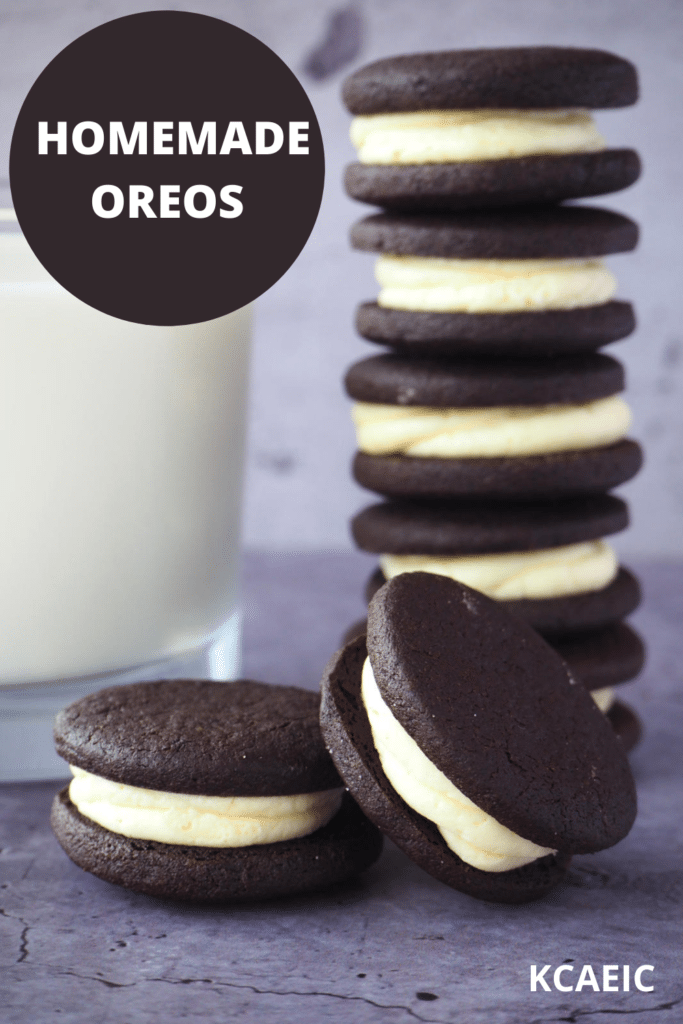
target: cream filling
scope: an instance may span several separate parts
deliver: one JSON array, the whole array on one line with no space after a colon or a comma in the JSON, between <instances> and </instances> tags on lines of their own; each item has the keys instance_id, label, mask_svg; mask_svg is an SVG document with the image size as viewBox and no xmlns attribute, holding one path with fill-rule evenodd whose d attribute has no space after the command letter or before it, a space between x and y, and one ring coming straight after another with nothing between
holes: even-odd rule
<instances>
[{"instance_id":1,"label":"cream filling","mask_svg":"<svg viewBox=\"0 0 683 1024\"><path fill-rule=\"evenodd\" d=\"M603 589L615 579L618 572L618 562L613 550L603 539L559 547L532 551L458 556L385 554L380 556L380 565L387 580L404 572L421 571L446 576L480 591L495 600L540 599L560 597Z\"/></svg>"},{"instance_id":2,"label":"cream filling","mask_svg":"<svg viewBox=\"0 0 683 1024\"><path fill-rule=\"evenodd\" d=\"M384 771L393 788L409 806L435 824L447 845L462 861L484 871L499 872L512 870L556 851L541 847L519 836L480 809L453 784L426 756L412 737L404 730L380 695L369 660L365 660L362 675L361 694L371 728L374 744Z\"/></svg>"},{"instance_id":3,"label":"cream filling","mask_svg":"<svg viewBox=\"0 0 683 1024\"><path fill-rule=\"evenodd\" d=\"M611 709L616 699L613 687L605 687L590 691L591 696L600 710L605 714Z\"/></svg>"},{"instance_id":4,"label":"cream filling","mask_svg":"<svg viewBox=\"0 0 683 1024\"><path fill-rule=\"evenodd\" d=\"M413 457L459 458L525 456L594 448L612 444L626 435L631 419L629 407L621 397L611 396L583 404L528 406L500 406L484 408L442 408L358 402L352 409L359 450L372 455L405 455Z\"/></svg>"},{"instance_id":5,"label":"cream filling","mask_svg":"<svg viewBox=\"0 0 683 1024\"><path fill-rule=\"evenodd\" d=\"M614 296L617 285L616 278L599 259L518 259L514 260L460 259L414 256L382 255L376 262L375 275L380 287L377 303L382 307L417 311L491 313L577 308L603 304Z\"/></svg>"},{"instance_id":6,"label":"cream filling","mask_svg":"<svg viewBox=\"0 0 683 1024\"><path fill-rule=\"evenodd\" d=\"M201 796L150 790L117 783L89 773L75 766L70 766L74 776L69 789L70 798L81 814L110 831L133 838L152 840L168 844L207 847L237 847L266 844L305 836L324 826L335 815L341 804L343 788L290 796L254 797Z\"/></svg>"},{"instance_id":7,"label":"cream filling","mask_svg":"<svg viewBox=\"0 0 683 1024\"><path fill-rule=\"evenodd\" d=\"M531 155L594 152L605 148L605 141L598 131L591 114L584 110L569 109L535 110L479 110L433 110L356 116L351 124L350 135L361 163L380 165L449 163L521 157Z\"/></svg>"}]
</instances>

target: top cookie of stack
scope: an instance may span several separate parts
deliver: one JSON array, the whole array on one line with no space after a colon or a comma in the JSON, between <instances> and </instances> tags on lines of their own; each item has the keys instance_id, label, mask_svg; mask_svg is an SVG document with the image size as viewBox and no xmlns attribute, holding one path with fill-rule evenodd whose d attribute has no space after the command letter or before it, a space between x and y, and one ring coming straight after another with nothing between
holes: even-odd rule
<instances>
[{"instance_id":1,"label":"top cookie of stack","mask_svg":"<svg viewBox=\"0 0 683 1024\"><path fill-rule=\"evenodd\" d=\"M552 47L466 50L397 56L366 65L346 80L342 98L355 118L350 132L360 160L347 168L345 184L351 197L387 208L408 211L458 210L478 207L551 202L618 191L633 183L640 174L640 162L635 150L606 148L588 109L624 107L637 101L638 89L636 70L627 60L599 50Z\"/></svg>"}]
</instances>

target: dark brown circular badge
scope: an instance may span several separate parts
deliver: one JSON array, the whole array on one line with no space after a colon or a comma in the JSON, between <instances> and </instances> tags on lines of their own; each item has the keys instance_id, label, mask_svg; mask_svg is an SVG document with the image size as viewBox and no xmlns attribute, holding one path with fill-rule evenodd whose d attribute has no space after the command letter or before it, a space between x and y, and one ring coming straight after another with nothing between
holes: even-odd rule
<instances>
[{"instance_id":1,"label":"dark brown circular badge","mask_svg":"<svg viewBox=\"0 0 683 1024\"><path fill-rule=\"evenodd\" d=\"M72 294L100 311L125 320L153 325L178 325L208 320L228 313L259 297L289 269L308 239L320 207L324 177L324 156L320 131L311 103L296 77L275 53L250 34L221 20L189 12L155 11L115 19L85 34L64 49L42 72L27 96L16 123L11 146L10 177L14 205L27 241L45 268Z\"/></svg>"}]
</instances>

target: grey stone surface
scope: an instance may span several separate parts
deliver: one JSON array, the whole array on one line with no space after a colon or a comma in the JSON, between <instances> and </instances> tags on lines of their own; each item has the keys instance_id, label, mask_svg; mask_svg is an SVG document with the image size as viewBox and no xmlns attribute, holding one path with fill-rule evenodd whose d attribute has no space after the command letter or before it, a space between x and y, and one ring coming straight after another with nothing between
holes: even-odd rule
<instances>
[{"instance_id":1,"label":"grey stone surface","mask_svg":"<svg viewBox=\"0 0 683 1024\"><path fill-rule=\"evenodd\" d=\"M232 909L185 907L132 894L97 880L70 863L50 834L46 815L57 784L10 784L0 787L0 1020L8 1024L59 1021L63 1024L144 1024L148 1022L257 1020L262 1024L332 1021L366 1024L419 1021L483 1024L545 1024L588 1020L679 1021L683 1018L680 921L683 898L683 826L680 813L683 708L680 625L683 615L683 564L637 565L646 586L647 604L633 619L649 641L650 655L645 674L622 691L645 719L645 738L632 757L641 808L632 833L617 847L597 855L575 858L567 884L539 903L517 908L478 903L435 882L390 846L376 865L360 879L323 895ZM348 623L362 613L361 588L372 560L360 555L342 554L285 556L269 553L247 557L244 592L246 617L245 675L315 687L323 665ZM530 965L563 964L592 964L599 979L604 964L654 965L654 992L529 992Z\"/></svg>"},{"instance_id":2,"label":"grey stone surface","mask_svg":"<svg viewBox=\"0 0 683 1024\"><path fill-rule=\"evenodd\" d=\"M683 6L679 0L574 0L570 3L550 3L545 0L479 0L468 3L451 0L231 0L181 0L165 6L221 17L256 35L275 50L303 80L319 119L326 149L327 179L319 220L299 260L257 304L245 516L247 544L261 548L350 547L346 521L369 497L349 479L348 466L354 447L348 404L340 384L344 369L371 349L354 335L352 323L355 304L376 294L371 255L350 252L346 236L351 223L369 209L343 196L341 170L354 156L348 137L349 118L338 96L343 76L365 62L396 53L442 48L543 44L599 47L625 55L639 66L643 98L634 108L598 113L598 123L610 145L636 147L643 154L644 176L632 189L596 200L641 222L643 239L636 252L609 261L620 282L619 296L634 301L640 326L632 337L610 349L627 367L635 436L646 443L647 469L625 488L634 509L634 526L619 542L625 551L657 556L683 555L680 525L683 508L683 458L680 439L683 422L683 349L680 278L683 201L680 167L681 81ZM160 6L137 0L0 0L0 206L10 203L7 162L12 129L23 98L41 69L70 41L106 20Z\"/></svg>"}]
</instances>

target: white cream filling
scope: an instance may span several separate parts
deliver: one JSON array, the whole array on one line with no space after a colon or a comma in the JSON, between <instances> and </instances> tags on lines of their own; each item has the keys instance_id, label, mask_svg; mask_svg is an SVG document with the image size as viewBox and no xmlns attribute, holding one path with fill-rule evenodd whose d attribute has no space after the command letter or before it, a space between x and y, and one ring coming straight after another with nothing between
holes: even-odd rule
<instances>
[{"instance_id":1,"label":"white cream filling","mask_svg":"<svg viewBox=\"0 0 683 1024\"><path fill-rule=\"evenodd\" d=\"M541 550L460 556L384 554L380 556L380 565L386 578L390 579L403 572L422 571L446 576L480 591L495 600L540 599L560 597L603 589L615 579L618 572L618 561L612 548L603 539Z\"/></svg>"},{"instance_id":2,"label":"white cream filling","mask_svg":"<svg viewBox=\"0 0 683 1024\"><path fill-rule=\"evenodd\" d=\"M588 111L573 109L531 110L478 110L433 110L356 116L351 124L350 135L362 164L388 165L463 162L521 157L531 155L591 152L605 149L605 143Z\"/></svg>"},{"instance_id":3,"label":"white cream filling","mask_svg":"<svg viewBox=\"0 0 683 1024\"><path fill-rule=\"evenodd\" d=\"M152 840L168 844L219 848L267 844L305 836L324 826L335 815L341 804L343 788L289 796L247 797L200 796L152 790L116 783L70 765L74 776L69 789L70 798L81 814L110 831L133 838Z\"/></svg>"},{"instance_id":4,"label":"white cream filling","mask_svg":"<svg viewBox=\"0 0 683 1024\"><path fill-rule=\"evenodd\" d=\"M611 709L616 699L613 687L605 687L590 691L592 698L600 710L605 714Z\"/></svg>"},{"instance_id":5,"label":"white cream filling","mask_svg":"<svg viewBox=\"0 0 683 1024\"><path fill-rule=\"evenodd\" d=\"M415 256L383 255L376 262L375 275L380 287L377 303L382 307L417 311L491 313L578 308L602 304L612 298L617 288L616 278L598 258L578 259L463 259Z\"/></svg>"},{"instance_id":6,"label":"white cream filling","mask_svg":"<svg viewBox=\"0 0 683 1024\"><path fill-rule=\"evenodd\" d=\"M412 737L404 730L380 695L369 659L365 660L362 675L361 694L371 728L374 743L384 771L391 785L409 806L435 824L450 849L465 862L483 871L498 872L512 870L556 851L541 847L519 836L480 809L453 784L426 756Z\"/></svg>"},{"instance_id":7,"label":"white cream filling","mask_svg":"<svg viewBox=\"0 0 683 1024\"><path fill-rule=\"evenodd\" d=\"M583 404L531 406L500 406L484 408L442 408L358 402L352 409L359 450L374 455L400 454L415 457L461 458L522 456L573 451L612 444L626 435L631 419L629 408L621 397L611 396Z\"/></svg>"}]
</instances>

